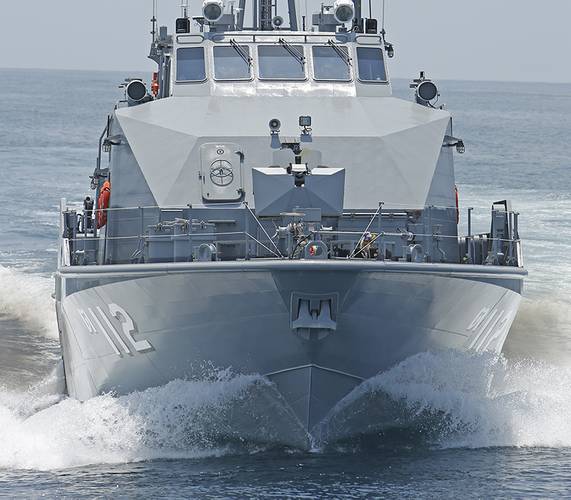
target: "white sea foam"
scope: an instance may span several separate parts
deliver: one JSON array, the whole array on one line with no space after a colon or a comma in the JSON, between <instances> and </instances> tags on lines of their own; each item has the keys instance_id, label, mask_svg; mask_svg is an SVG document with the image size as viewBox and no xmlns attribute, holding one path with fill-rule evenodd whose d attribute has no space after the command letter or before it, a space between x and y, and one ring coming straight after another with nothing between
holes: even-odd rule
<instances>
[{"instance_id":1,"label":"white sea foam","mask_svg":"<svg viewBox=\"0 0 571 500\"><path fill-rule=\"evenodd\" d=\"M261 376L234 375L230 370L213 371L205 370L204 380L175 380L162 387L153 388L119 397L104 395L93 398L83 403L51 392L50 388L56 387L59 375L56 369L46 382L26 393L15 393L0 389L0 468L48 470L90 465L135 462L163 458L198 458L232 453L257 452L271 446L303 447L308 445L307 438L273 384Z\"/></svg>"},{"instance_id":2,"label":"white sea foam","mask_svg":"<svg viewBox=\"0 0 571 500\"><path fill-rule=\"evenodd\" d=\"M277 434L284 430L283 421L292 417L287 411L262 417L269 400L259 394L276 390L268 381L258 376L232 376L224 372L215 379L203 381L174 381L162 387L120 397L100 396L83 403L39 392L20 393L0 392L0 468L46 470L106 463L123 463L165 458L198 458L252 450L247 443L262 442L279 442ZM413 432L422 431L432 444L443 447L571 447L571 441L571 370L530 361L511 363L499 355L470 355L450 351L442 353L424 353L410 358L391 370L363 384L360 395L386 394L406 409L402 417Z\"/></svg>"},{"instance_id":3,"label":"white sea foam","mask_svg":"<svg viewBox=\"0 0 571 500\"><path fill-rule=\"evenodd\" d=\"M368 381L363 389L369 394L381 392L402 403L407 409L409 422L431 436L435 443L443 447L469 447L473 448L503 446L530 447L571 447L571 369L551 366L533 361L523 361L511 363L501 356L487 355L469 355L451 351L437 354L425 353L412 357L388 372Z\"/></svg>"},{"instance_id":4,"label":"white sea foam","mask_svg":"<svg viewBox=\"0 0 571 500\"><path fill-rule=\"evenodd\" d=\"M0 468L48 470L104 463L121 463L163 458L190 458L219 455L230 452L230 443L239 441L241 429L232 428L233 420L227 412L238 413L236 420L244 424L244 417L236 407L249 407L256 402L249 400L258 389L271 388L270 384L259 376L230 376L223 373L216 379L205 381L174 381L161 388L155 388L121 397L106 395L94 398L84 403L71 399L58 400L58 396L33 393L17 394L0 390ZM252 418L245 440L256 433L261 437L268 430L260 420ZM226 443L216 440L222 435L229 439Z\"/></svg>"},{"instance_id":5,"label":"white sea foam","mask_svg":"<svg viewBox=\"0 0 571 500\"><path fill-rule=\"evenodd\" d=\"M57 338L57 329L54 302L51 296L54 289L53 279L31 274L10 268L0 266L0 314L16 319L27 325L33 331L52 338Z\"/></svg>"},{"instance_id":6,"label":"white sea foam","mask_svg":"<svg viewBox=\"0 0 571 500\"><path fill-rule=\"evenodd\" d=\"M273 386L258 376L232 376L223 373L207 381L174 381L164 387L116 398L109 395L97 397L83 404L43 390L17 393L0 390L0 467L13 468L54 469L101 463L120 463L161 458L213 456L236 450L231 443L256 439L278 442L284 442L283 432L291 415L284 409L273 409L271 419L260 416L259 411L279 399ZM383 392L406 408L410 426L424 430L431 426L433 442L445 447L534 446L571 447L571 368L532 361L509 361L502 357L487 355L472 356L455 352L435 354L426 353L410 358L391 370L367 382L360 390L370 394ZM0 313L22 320L36 331L50 336L56 333L50 279L0 267ZM511 335L529 339L539 336L571 339L571 311L568 300L558 299L525 301ZM302 443L297 435L290 441ZM533 357L531 348L527 355Z\"/></svg>"}]
</instances>

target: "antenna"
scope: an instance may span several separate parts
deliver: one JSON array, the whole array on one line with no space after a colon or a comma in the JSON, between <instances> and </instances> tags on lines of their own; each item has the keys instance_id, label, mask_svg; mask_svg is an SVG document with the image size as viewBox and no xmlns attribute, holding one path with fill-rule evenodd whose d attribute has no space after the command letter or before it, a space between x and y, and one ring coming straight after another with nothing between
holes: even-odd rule
<instances>
[{"instance_id":1,"label":"antenna","mask_svg":"<svg viewBox=\"0 0 571 500\"><path fill-rule=\"evenodd\" d=\"M386 33L385 28L385 14L386 0L383 0L382 3L382 33L384 34Z\"/></svg>"},{"instance_id":2,"label":"antenna","mask_svg":"<svg viewBox=\"0 0 571 500\"><path fill-rule=\"evenodd\" d=\"M157 41L157 28L156 30L157 24L157 0L153 0L153 16L151 20L152 26L152 31L151 31L153 43Z\"/></svg>"},{"instance_id":3,"label":"antenna","mask_svg":"<svg viewBox=\"0 0 571 500\"><path fill-rule=\"evenodd\" d=\"M181 17L184 18L188 18L189 0L182 0L181 5L181 10L182 14Z\"/></svg>"}]
</instances>

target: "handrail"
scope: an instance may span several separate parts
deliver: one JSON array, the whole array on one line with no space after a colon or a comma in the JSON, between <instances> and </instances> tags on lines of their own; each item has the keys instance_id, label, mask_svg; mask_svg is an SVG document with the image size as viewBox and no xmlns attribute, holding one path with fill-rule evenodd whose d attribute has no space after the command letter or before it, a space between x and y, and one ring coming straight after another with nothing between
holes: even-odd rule
<instances>
[{"instance_id":1,"label":"handrail","mask_svg":"<svg viewBox=\"0 0 571 500\"><path fill-rule=\"evenodd\" d=\"M241 209L245 208L246 202L218 202L214 204L199 206L194 205L190 206L189 205L181 206L177 205L173 206L160 206L156 205L123 207L110 207L105 209L93 208L94 213L106 211L109 212L146 209L175 210L186 210L190 208L197 210L208 209L206 210L227 209L230 207L237 209ZM430 209L451 210L456 210L457 206L437 205L427 205L421 208L412 208L408 205L404 204L392 204L389 206L383 204L383 211L387 216L398 209L404 210L407 212L416 212ZM343 212L343 216L357 216L369 217L379 209L371 209L367 211L367 209L348 209ZM68 205L68 209L82 210L81 202L74 205ZM507 210L502 212L509 214L519 214L518 210Z\"/></svg>"},{"instance_id":2,"label":"handrail","mask_svg":"<svg viewBox=\"0 0 571 500\"><path fill-rule=\"evenodd\" d=\"M135 216L128 215L134 234L108 235L109 224L100 231L94 226L86 225L84 209L63 205L60 210L66 247L62 245L61 265L73 265L79 262L107 262L106 245L122 241L136 241L136 251L132 252L130 261L159 259L191 260L197 244L212 244L223 259L250 259L252 248L250 241L256 242L253 255L258 259L270 255L278 259L291 258L290 248L303 248L307 242L322 240L326 246L328 257L353 258L402 259L421 258L427 262L457 262L491 264L522 267L523 263L516 211L492 209L492 213L502 214L500 220L492 223L491 231L472 235L472 208L468 210L470 226L467 236L458 234L457 225L445 222L450 218L442 212L434 213L435 206L424 207L426 212L408 209L402 216L407 216L406 223L399 217L400 209L385 209L382 202L375 211L353 211L339 217L339 222L349 226L347 231L308 224L302 224L300 233L291 233L286 221L272 237L268 231L271 224L278 225L277 218L259 218L246 201L213 208L209 206L178 206L116 207L91 211L94 223L98 212L119 213L138 211ZM237 225L235 231L216 231L218 224L215 213L215 208L225 208L224 221ZM130 260L124 250L131 248L130 244L114 247L119 252L109 256L110 261ZM173 241L172 246L154 247L152 242ZM226 250L221 249L222 244L235 246ZM443 226L449 229L449 234L442 234ZM256 225L251 227L250 216L254 218ZM135 228L137 216L140 221L139 227ZM417 254L411 250L416 244ZM504 219L507 233L503 230ZM379 223L373 228L376 219Z\"/></svg>"}]
</instances>

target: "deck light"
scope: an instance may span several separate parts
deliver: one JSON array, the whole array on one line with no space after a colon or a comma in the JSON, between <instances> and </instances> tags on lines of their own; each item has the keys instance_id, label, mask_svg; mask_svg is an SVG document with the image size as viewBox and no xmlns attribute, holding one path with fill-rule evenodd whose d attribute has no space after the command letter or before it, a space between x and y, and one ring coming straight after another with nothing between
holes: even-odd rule
<instances>
[{"instance_id":1,"label":"deck light","mask_svg":"<svg viewBox=\"0 0 571 500\"><path fill-rule=\"evenodd\" d=\"M311 127L312 123L312 119L311 116L300 116L299 119L299 126L304 128Z\"/></svg>"},{"instance_id":2,"label":"deck light","mask_svg":"<svg viewBox=\"0 0 571 500\"><path fill-rule=\"evenodd\" d=\"M385 47L387 52L387 56L390 58L393 58L395 54L394 47L392 44L387 44Z\"/></svg>"},{"instance_id":3,"label":"deck light","mask_svg":"<svg viewBox=\"0 0 571 500\"><path fill-rule=\"evenodd\" d=\"M146 86L142 81L138 80L133 80L128 83L126 88L126 92L128 100L133 103L139 103L143 101L147 95L147 90Z\"/></svg>"},{"instance_id":4,"label":"deck light","mask_svg":"<svg viewBox=\"0 0 571 500\"><path fill-rule=\"evenodd\" d=\"M354 6L352 0L335 0L333 7L333 11L335 19L337 22L342 24L350 22L354 17L355 13Z\"/></svg>"},{"instance_id":5,"label":"deck light","mask_svg":"<svg viewBox=\"0 0 571 500\"><path fill-rule=\"evenodd\" d=\"M423 101L428 103L438 97L438 88L433 82L429 80L425 80L418 85L416 89L417 96Z\"/></svg>"},{"instance_id":6,"label":"deck light","mask_svg":"<svg viewBox=\"0 0 571 500\"><path fill-rule=\"evenodd\" d=\"M223 14L224 5L222 0L205 0L203 4L202 12L204 17L208 22L213 23L219 21Z\"/></svg>"}]
</instances>

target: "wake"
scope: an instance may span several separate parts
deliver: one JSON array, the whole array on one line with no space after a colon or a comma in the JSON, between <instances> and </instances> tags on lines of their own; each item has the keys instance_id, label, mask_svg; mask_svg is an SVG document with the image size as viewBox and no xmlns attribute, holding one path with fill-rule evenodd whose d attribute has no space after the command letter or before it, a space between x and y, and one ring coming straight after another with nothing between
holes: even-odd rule
<instances>
[{"instance_id":1,"label":"wake","mask_svg":"<svg viewBox=\"0 0 571 500\"><path fill-rule=\"evenodd\" d=\"M0 392L0 468L47 470L102 464L126 463L159 459L212 457L236 453L252 453L275 447L307 448L307 436L292 424L296 419L273 385L261 376L233 375L229 370L214 373L206 380L175 380L164 386L117 397L109 394L96 397L83 403L55 394Z\"/></svg>"},{"instance_id":2,"label":"wake","mask_svg":"<svg viewBox=\"0 0 571 500\"><path fill-rule=\"evenodd\" d=\"M571 447L571 393L568 389L571 382L571 368L556 367L530 360L509 362L502 356L488 355L467 355L452 351L438 354L425 353L412 357L388 372L368 381L361 390L370 396L382 392L403 407L401 416L412 431L422 433L430 444L445 448L465 447L470 448L499 447Z\"/></svg>"}]
</instances>

